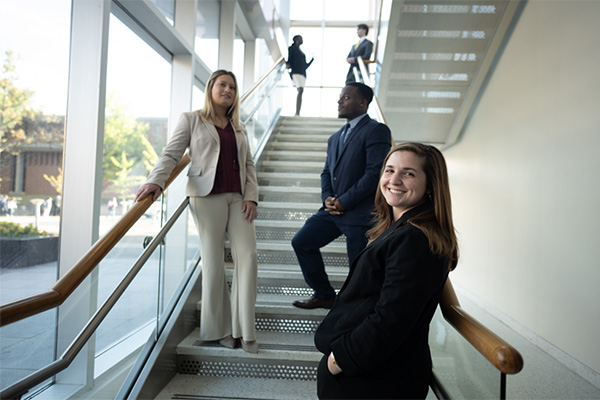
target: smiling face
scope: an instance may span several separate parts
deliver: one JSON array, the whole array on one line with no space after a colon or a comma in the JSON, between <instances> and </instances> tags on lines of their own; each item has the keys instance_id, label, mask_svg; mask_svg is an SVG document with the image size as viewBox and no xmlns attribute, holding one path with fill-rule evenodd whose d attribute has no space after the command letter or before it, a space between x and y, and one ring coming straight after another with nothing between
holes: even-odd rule
<instances>
[{"instance_id":1,"label":"smiling face","mask_svg":"<svg viewBox=\"0 0 600 400\"><path fill-rule=\"evenodd\" d=\"M235 99L236 91L236 87L234 79L228 75L222 75L217 77L212 88L211 95L213 107L218 107L229 108L233 103Z\"/></svg>"},{"instance_id":2,"label":"smiling face","mask_svg":"<svg viewBox=\"0 0 600 400\"><path fill-rule=\"evenodd\" d=\"M357 87L353 86L347 86L343 88L338 101L338 118L345 118L349 121L365 113L366 111L366 105L367 101L359 94Z\"/></svg>"},{"instance_id":3,"label":"smiling face","mask_svg":"<svg viewBox=\"0 0 600 400\"><path fill-rule=\"evenodd\" d=\"M381 192L386 200L387 204L391 206L393 211L394 220L398 220L403 213L413 208L421 202L426 195L427 187L427 178L424 169L425 159L410 151L397 151L392 153L385 164L384 170L379 182Z\"/></svg>"}]
</instances>

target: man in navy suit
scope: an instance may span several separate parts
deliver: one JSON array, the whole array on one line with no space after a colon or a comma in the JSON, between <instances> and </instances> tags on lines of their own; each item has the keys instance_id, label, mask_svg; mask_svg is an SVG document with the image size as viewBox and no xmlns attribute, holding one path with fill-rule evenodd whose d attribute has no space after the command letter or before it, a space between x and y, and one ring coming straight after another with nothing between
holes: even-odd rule
<instances>
[{"instance_id":1,"label":"man in navy suit","mask_svg":"<svg viewBox=\"0 0 600 400\"><path fill-rule=\"evenodd\" d=\"M346 80L346 84L356 81L353 70L354 66L358 68L358 63L357 59L359 56L363 58L363 60L369 60L373 49L373 43L366 38L369 30L368 26L365 24L359 24L357 27L357 34L359 38L358 42L354 45L352 47L347 57L347 61L350 65Z\"/></svg>"},{"instance_id":2,"label":"man in navy suit","mask_svg":"<svg viewBox=\"0 0 600 400\"><path fill-rule=\"evenodd\" d=\"M366 232L371 226L374 198L383 161L391 146L391 132L387 126L372 119L365 113L373 97L373 92L371 88L361 83L353 82L343 87L338 104L339 118L346 118L348 122L328 139L327 156L321 176L321 184L323 205L316 214L310 217L292 239L292 243L306 282L315 291L311 299L295 301L293 304L297 307L309 309L322 307L329 308L333 303L336 294L328 279L320 249L343 234L346 236L348 258L350 266L367 243Z\"/></svg>"}]
</instances>

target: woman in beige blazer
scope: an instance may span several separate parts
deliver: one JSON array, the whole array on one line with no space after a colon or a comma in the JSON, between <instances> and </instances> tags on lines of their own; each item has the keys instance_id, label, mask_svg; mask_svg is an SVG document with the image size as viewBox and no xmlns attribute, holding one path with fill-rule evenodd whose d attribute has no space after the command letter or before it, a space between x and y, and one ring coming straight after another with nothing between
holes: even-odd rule
<instances>
[{"instance_id":1,"label":"woman in beige blazer","mask_svg":"<svg viewBox=\"0 0 600 400\"><path fill-rule=\"evenodd\" d=\"M256 238L253 222L257 213L258 192L256 172L246 132L239 119L239 98L236 79L233 73L219 69L210 78L206 88L204 109L183 113L164 150L159 157L145 184L140 188L136 196L136 202L151 193L155 200L160 195L168 177L188 148L191 160L186 190L199 232L202 263L202 303L200 329L201 340L217 341L225 347L234 348L240 343L245 351L258 352L255 334L255 312L257 269ZM229 235L234 263L234 270L231 293L228 288L224 270L224 249L223 245L225 233Z\"/></svg>"}]
</instances>

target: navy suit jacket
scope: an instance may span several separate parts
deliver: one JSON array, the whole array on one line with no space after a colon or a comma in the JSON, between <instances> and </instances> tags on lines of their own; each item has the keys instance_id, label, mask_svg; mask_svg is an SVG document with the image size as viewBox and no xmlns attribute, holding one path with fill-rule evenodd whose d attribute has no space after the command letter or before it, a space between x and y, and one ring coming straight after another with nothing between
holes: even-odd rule
<instances>
[{"instance_id":1,"label":"navy suit jacket","mask_svg":"<svg viewBox=\"0 0 600 400\"><path fill-rule=\"evenodd\" d=\"M341 224L366 226L371 225L375 194L383 161L391 147L391 132L387 126L372 119L366 114L350 133L342 150L341 154L337 154L341 129L328 138L327 157L321 176L322 203L329 196L336 197L345 210L342 215L336 216ZM316 214L328 214L323 207Z\"/></svg>"},{"instance_id":2,"label":"navy suit jacket","mask_svg":"<svg viewBox=\"0 0 600 400\"><path fill-rule=\"evenodd\" d=\"M347 57L347 58L352 57L356 58L360 56L365 60L369 60L373 49L373 43L367 39L364 39L360 44L355 50L353 45ZM353 67L358 66L358 62L356 61L350 65L346 80L346 83L355 81L353 71Z\"/></svg>"}]
</instances>

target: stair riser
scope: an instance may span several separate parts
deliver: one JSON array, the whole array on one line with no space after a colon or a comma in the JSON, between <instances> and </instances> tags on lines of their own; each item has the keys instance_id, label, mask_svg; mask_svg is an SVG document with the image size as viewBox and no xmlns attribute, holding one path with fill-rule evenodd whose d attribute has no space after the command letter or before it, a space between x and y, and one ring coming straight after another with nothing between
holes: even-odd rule
<instances>
[{"instance_id":1,"label":"stair riser","mask_svg":"<svg viewBox=\"0 0 600 400\"><path fill-rule=\"evenodd\" d=\"M258 241L264 240L265 241L282 240L291 241L291 240L299 229L293 228L264 228L256 227L256 236ZM333 243L345 243L347 238L343 235L336 239Z\"/></svg>"},{"instance_id":2,"label":"stair riser","mask_svg":"<svg viewBox=\"0 0 600 400\"><path fill-rule=\"evenodd\" d=\"M293 202L316 203L321 203L320 193L316 194L310 193L297 193L273 192L269 193L264 191L261 193L259 188L259 202L263 201L270 202Z\"/></svg>"},{"instance_id":3,"label":"stair riser","mask_svg":"<svg viewBox=\"0 0 600 400\"><path fill-rule=\"evenodd\" d=\"M313 188L316 182L320 185L320 177L318 176L315 178L299 178L301 179L293 178L288 179L284 178L261 178L259 173L258 182L259 186L279 186L286 187L284 186L294 187L298 187Z\"/></svg>"},{"instance_id":4,"label":"stair riser","mask_svg":"<svg viewBox=\"0 0 600 400\"><path fill-rule=\"evenodd\" d=\"M217 357L213 358L207 357L196 357L195 356L178 356L179 368L179 373L203 376L208 376L254 378L281 379L304 380L315 381L319 361L298 361L294 362L285 360L266 360L262 359L244 360L237 358L227 358ZM317 356L320 358L320 352Z\"/></svg>"}]
</instances>

